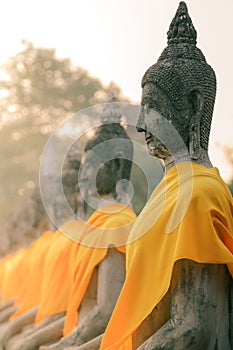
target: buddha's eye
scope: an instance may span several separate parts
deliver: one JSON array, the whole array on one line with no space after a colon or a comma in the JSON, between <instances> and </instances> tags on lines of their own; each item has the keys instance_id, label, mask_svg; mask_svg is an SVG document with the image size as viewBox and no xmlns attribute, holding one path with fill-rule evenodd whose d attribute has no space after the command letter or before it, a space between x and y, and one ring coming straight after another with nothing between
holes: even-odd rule
<instances>
[{"instance_id":1,"label":"buddha's eye","mask_svg":"<svg viewBox=\"0 0 233 350\"><path fill-rule=\"evenodd\" d=\"M142 105L144 109L152 109L154 106L154 101L148 96L144 98L142 102Z\"/></svg>"},{"instance_id":2,"label":"buddha's eye","mask_svg":"<svg viewBox=\"0 0 233 350\"><path fill-rule=\"evenodd\" d=\"M149 112L153 107L153 103L152 102L149 102L145 103L143 107L145 112Z\"/></svg>"},{"instance_id":3,"label":"buddha's eye","mask_svg":"<svg viewBox=\"0 0 233 350\"><path fill-rule=\"evenodd\" d=\"M154 105L151 101L148 105L148 109L152 109L154 106Z\"/></svg>"}]
</instances>

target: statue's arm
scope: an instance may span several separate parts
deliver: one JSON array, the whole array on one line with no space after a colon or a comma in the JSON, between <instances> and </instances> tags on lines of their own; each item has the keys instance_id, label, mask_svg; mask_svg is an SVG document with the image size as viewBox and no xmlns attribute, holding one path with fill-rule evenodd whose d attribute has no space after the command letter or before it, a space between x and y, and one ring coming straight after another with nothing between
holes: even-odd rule
<instances>
[{"instance_id":1,"label":"statue's arm","mask_svg":"<svg viewBox=\"0 0 233 350\"><path fill-rule=\"evenodd\" d=\"M15 319L10 321L8 326L7 327L4 332L4 335L2 339L2 344L6 345L6 344L11 337L20 332L26 326L34 322L35 317L37 312L38 307L35 307L30 310L24 313Z\"/></svg>"},{"instance_id":2,"label":"statue's arm","mask_svg":"<svg viewBox=\"0 0 233 350\"><path fill-rule=\"evenodd\" d=\"M0 324L5 322L14 314L18 307L15 305L14 304L15 299L13 298L7 301L3 304L0 307Z\"/></svg>"},{"instance_id":3,"label":"statue's arm","mask_svg":"<svg viewBox=\"0 0 233 350\"><path fill-rule=\"evenodd\" d=\"M217 308L222 311L225 306L225 291L227 287L227 277L224 283L222 279L225 275L224 266L208 264L200 264L187 260L181 260L176 265L173 275L173 283L174 292L171 305L171 317L161 328L138 348L138 350L158 350L163 348L167 350L184 349L205 349L209 348L214 349L216 342L216 334L210 333L214 331L217 322L222 323L221 312L216 316L216 312ZM229 349L229 339L218 339L219 342L225 342L225 349ZM228 317L224 311L225 318Z\"/></svg>"},{"instance_id":4,"label":"statue's arm","mask_svg":"<svg viewBox=\"0 0 233 350\"><path fill-rule=\"evenodd\" d=\"M78 326L68 335L64 337L57 343L53 345L41 347L41 350L62 350L67 347L74 346L78 346L86 343L102 334L104 332L111 315L114 308L123 284L125 277L125 256L114 248L109 250L107 255L103 261L99 265L98 272L97 295L97 301L94 307L80 322Z\"/></svg>"},{"instance_id":5,"label":"statue's arm","mask_svg":"<svg viewBox=\"0 0 233 350\"><path fill-rule=\"evenodd\" d=\"M5 308L0 311L0 324L9 320L10 317L14 314L17 309L17 306L12 305L10 306L9 306Z\"/></svg>"},{"instance_id":6,"label":"statue's arm","mask_svg":"<svg viewBox=\"0 0 233 350\"><path fill-rule=\"evenodd\" d=\"M38 349L41 344L44 344L50 342L59 340L62 336L63 332L65 317L63 316L55 321L25 337L16 340L11 342L11 339L7 344L5 348L7 350L25 350Z\"/></svg>"},{"instance_id":7,"label":"statue's arm","mask_svg":"<svg viewBox=\"0 0 233 350\"><path fill-rule=\"evenodd\" d=\"M13 320L16 321L18 325L16 329L16 322L14 322L14 333L11 325L11 333L9 332L7 337L4 335L4 345L7 349L11 350L16 349L21 349L23 345L24 349L30 349L33 344L43 344L49 341L58 340L62 337L63 333L63 329L65 316L65 312L50 316L44 319L43 321L36 325L33 323L37 310L36 308L35 313L34 310L29 313L22 315L20 322L21 326L19 328L19 319ZM22 327L22 317L24 319L24 324ZM12 336L18 334L17 338ZM34 319L33 320L32 314L34 314ZM25 322L26 318L28 322Z\"/></svg>"},{"instance_id":8,"label":"statue's arm","mask_svg":"<svg viewBox=\"0 0 233 350\"><path fill-rule=\"evenodd\" d=\"M76 329L77 335L77 339L76 344L78 345L82 344L99 335L104 332L112 313L123 285L125 277L125 258L124 254L118 252L115 248L111 248L108 253L105 259L100 263L98 271L97 297L97 301L96 305L87 315L82 321Z\"/></svg>"},{"instance_id":9,"label":"statue's arm","mask_svg":"<svg viewBox=\"0 0 233 350\"><path fill-rule=\"evenodd\" d=\"M11 298L13 299L10 299L0 306L0 312L1 312L5 309L9 307L14 305L15 299L16 298Z\"/></svg>"},{"instance_id":10,"label":"statue's arm","mask_svg":"<svg viewBox=\"0 0 233 350\"><path fill-rule=\"evenodd\" d=\"M100 335L96 337L97 338L92 339L84 344L79 346L76 346L66 347L66 350L99 350L100 348L101 343L103 335L103 334ZM40 350L43 350L43 348L40 348Z\"/></svg>"},{"instance_id":11,"label":"statue's arm","mask_svg":"<svg viewBox=\"0 0 233 350\"><path fill-rule=\"evenodd\" d=\"M59 319L63 318L64 321L65 312L62 312L60 313L46 317L44 320L37 324L35 324L27 331L27 335L29 335L35 333L41 329L48 326L53 323L57 321Z\"/></svg>"}]
</instances>

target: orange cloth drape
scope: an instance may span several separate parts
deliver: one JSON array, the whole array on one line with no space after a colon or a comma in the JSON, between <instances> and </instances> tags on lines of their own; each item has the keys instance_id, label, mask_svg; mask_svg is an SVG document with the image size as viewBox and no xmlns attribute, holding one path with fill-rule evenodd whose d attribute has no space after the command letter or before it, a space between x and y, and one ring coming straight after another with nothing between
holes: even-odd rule
<instances>
[{"instance_id":1,"label":"orange cloth drape","mask_svg":"<svg viewBox=\"0 0 233 350\"><path fill-rule=\"evenodd\" d=\"M17 297L18 292L23 282L24 278L25 258L24 260L25 254L26 249L19 249L16 253L6 256L1 262L0 268L1 270L1 283L0 288L2 300L1 299L2 305L9 300Z\"/></svg>"},{"instance_id":2,"label":"orange cloth drape","mask_svg":"<svg viewBox=\"0 0 233 350\"><path fill-rule=\"evenodd\" d=\"M74 221L64 224L59 230L54 233L54 237L51 243L51 246L47 253L44 268L38 312L36 316L35 323L38 323L47 317L56 314L66 311L69 298L71 293L73 280L73 270L75 263L75 254L77 247L77 243L63 235L62 231L65 230L65 232L71 228L73 232L80 233L83 229L85 224L81 221Z\"/></svg>"},{"instance_id":3,"label":"orange cloth drape","mask_svg":"<svg viewBox=\"0 0 233 350\"><path fill-rule=\"evenodd\" d=\"M27 248L25 254L24 259L25 263L24 272L24 281L21 287L16 300L15 304L19 307L11 318L12 319L16 318L25 312L38 305L39 304L39 300L42 281L44 263L45 261L45 257L51 243L54 233L51 231L46 231L35 241Z\"/></svg>"},{"instance_id":4,"label":"orange cloth drape","mask_svg":"<svg viewBox=\"0 0 233 350\"><path fill-rule=\"evenodd\" d=\"M129 208L120 204L112 204L94 212L87 222L87 225L82 235L81 240L82 244L77 245L77 252L75 260L73 286L67 310L64 331L64 335L68 334L77 326L78 320L78 308L81 303L89 283L95 267L103 260L107 253L108 247L114 245L119 251L124 252L125 250L123 243L125 244L128 234L136 217L135 213ZM73 234L71 229L69 235L75 239L75 231Z\"/></svg>"},{"instance_id":5,"label":"orange cloth drape","mask_svg":"<svg viewBox=\"0 0 233 350\"><path fill-rule=\"evenodd\" d=\"M128 239L131 243L127 246L126 261L126 279L114 311L111 318L102 341L101 350L132 350L131 336L141 323L151 312L167 292L170 285L174 264L177 260L185 258L201 263L227 264L229 271L233 274L233 206L232 197L227 187L220 177L218 170L214 168L209 169L191 162L183 162L170 169L156 189L136 221Z\"/></svg>"}]
</instances>

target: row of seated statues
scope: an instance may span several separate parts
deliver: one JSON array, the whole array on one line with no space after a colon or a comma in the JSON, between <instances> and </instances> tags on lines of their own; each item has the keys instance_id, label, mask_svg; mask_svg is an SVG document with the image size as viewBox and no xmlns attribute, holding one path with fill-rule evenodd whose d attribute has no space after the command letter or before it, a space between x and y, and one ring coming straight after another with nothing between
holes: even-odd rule
<instances>
[{"instance_id":1,"label":"row of seated statues","mask_svg":"<svg viewBox=\"0 0 233 350\"><path fill-rule=\"evenodd\" d=\"M133 144L120 122L119 116L109 121L106 112L101 125L95 128L94 135L87 142L81 164L80 185L88 196L92 196L94 186L99 194L98 207L86 220L67 221L55 231L47 230L27 246L3 257L0 262L0 289L1 295L0 318L0 349L9 350L137 350L233 350L233 202L232 197L217 168L212 165L208 155L208 144L216 92L216 78L213 70L196 44L196 31L190 18L185 3L181 2L168 30L168 44L155 64L147 70L142 80L142 93L141 110L137 122L137 131L144 133L147 146L151 155L159 158L164 163L165 171L164 177L155 189L140 214L136 215L126 196L118 197L116 188L119 181L130 179L133 153ZM120 141L112 149L97 147L112 139ZM98 158L99 166L97 177L93 183L93 166ZM79 204L86 216L86 205ZM70 190L73 205L74 193ZM109 152L107 163L105 151Z\"/></svg>"}]
</instances>

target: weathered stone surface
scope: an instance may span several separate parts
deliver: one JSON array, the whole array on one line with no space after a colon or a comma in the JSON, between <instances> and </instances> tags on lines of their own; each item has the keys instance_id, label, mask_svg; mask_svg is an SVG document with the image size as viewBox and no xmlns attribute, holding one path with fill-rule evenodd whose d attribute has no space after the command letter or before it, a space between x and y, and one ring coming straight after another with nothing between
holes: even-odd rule
<instances>
[{"instance_id":1,"label":"weathered stone surface","mask_svg":"<svg viewBox=\"0 0 233 350\"><path fill-rule=\"evenodd\" d=\"M145 133L149 150L152 155L163 159L167 170L179 162L190 161L200 164L208 168L212 167L208 154L208 143L216 90L216 80L214 71L206 62L204 55L196 46L196 31L188 14L186 4L181 2L169 29L167 46L156 63L147 70L142 80L142 111L139 117L137 128ZM201 264L188 260L181 260L176 263L173 273L171 286L167 294L134 334L134 349L149 350L232 350L232 279L225 265L207 264ZM169 133L173 126L177 133ZM152 263L156 264L156 259Z\"/></svg>"},{"instance_id":2,"label":"weathered stone surface","mask_svg":"<svg viewBox=\"0 0 233 350\"><path fill-rule=\"evenodd\" d=\"M230 297L229 293L230 289L231 281L230 275L225 265L205 264L201 264L188 260L181 260L176 263L172 279L170 290L157 307L154 309L150 318L154 318L150 327L151 332L150 337L144 344L140 346L139 342L143 342L143 333L139 328L137 331L141 337L135 345L134 349L147 350L184 350L188 349L203 350L207 349L220 350L231 350L230 327L229 323L230 315ZM170 304L170 313L169 318L164 318L165 323L161 326L160 311L166 309Z\"/></svg>"}]
</instances>

